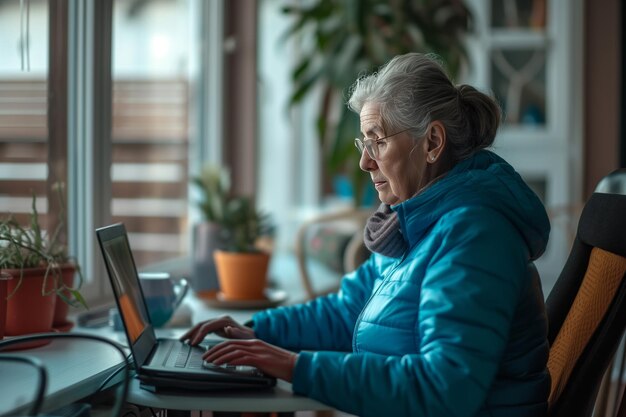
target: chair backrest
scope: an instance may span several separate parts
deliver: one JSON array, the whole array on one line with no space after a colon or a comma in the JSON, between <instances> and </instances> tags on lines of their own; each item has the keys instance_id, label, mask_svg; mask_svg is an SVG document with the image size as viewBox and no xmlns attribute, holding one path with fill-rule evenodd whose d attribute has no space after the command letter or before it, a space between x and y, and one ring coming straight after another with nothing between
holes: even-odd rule
<instances>
[{"instance_id":1,"label":"chair backrest","mask_svg":"<svg viewBox=\"0 0 626 417\"><path fill-rule=\"evenodd\" d=\"M373 214L374 208L361 208L321 214L303 223L300 227L296 236L295 249L302 284L308 299L312 299L318 296L335 291L339 288L340 280L334 281L332 285L328 285L320 292L313 283L314 280L307 261L310 256L307 241L309 233L316 227L324 224L333 226L335 235L340 238L347 230L337 227L337 223L346 223L350 226L345 246L340 249L341 263L345 272L349 272L359 266L370 254L363 242L363 230L368 218Z\"/></svg>"},{"instance_id":2,"label":"chair backrest","mask_svg":"<svg viewBox=\"0 0 626 417\"><path fill-rule=\"evenodd\" d=\"M549 327L550 354L548 364L552 382L549 404L550 417L573 416L585 417L591 415L601 380L626 328L626 228L626 195L594 193L586 204L581 215L575 240L567 261L557 281L546 302Z\"/></svg>"},{"instance_id":3,"label":"chair backrest","mask_svg":"<svg viewBox=\"0 0 626 417\"><path fill-rule=\"evenodd\" d=\"M604 193L619 194L626 195L626 168L621 168L612 172L600 180L594 191Z\"/></svg>"}]
</instances>

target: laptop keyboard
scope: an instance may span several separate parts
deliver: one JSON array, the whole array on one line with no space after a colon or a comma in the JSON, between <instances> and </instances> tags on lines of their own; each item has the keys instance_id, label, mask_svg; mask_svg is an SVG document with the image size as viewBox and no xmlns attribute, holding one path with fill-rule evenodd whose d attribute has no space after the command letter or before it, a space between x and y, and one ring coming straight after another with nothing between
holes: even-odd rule
<instances>
[{"instance_id":1,"label":"laptop keyboard","mask_svg":"<svg viewBox=\"0 0 626 417\"><path fill-rule=\"evenodd\" d=\"M204 350L197 348L193 348L189 345L185 344L181 344L180 349L177 355L175 362L175 367L179 368L198 369L202 368L203 361L202 356Z\"/></svg>"},{"instance_id":2,"label":"laptop keyboard","mask_svg":"<svg viewBox=\"0 0 626 417\"><path fill-rule=\"evenodd\" d=\"M167 352L162 359L164 366L185 369L199 369L204 368L212 371L229 373L248 376L263 376L262 372L257 368L252 366L248 366L225 364L217 365L203 361L202 356L208 348L212 347L221 342L217 341L205 341L197 346L193 346L171 339L163 340L163 351Z\"/></svg>"}]
</instances>

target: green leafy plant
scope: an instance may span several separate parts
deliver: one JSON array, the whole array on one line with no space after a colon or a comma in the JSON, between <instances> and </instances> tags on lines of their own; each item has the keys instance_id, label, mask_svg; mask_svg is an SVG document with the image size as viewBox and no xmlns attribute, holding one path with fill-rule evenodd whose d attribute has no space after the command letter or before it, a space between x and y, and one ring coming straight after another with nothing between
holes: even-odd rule
<instances>
[{"instance_id":1,"label":"green leafy plant","mask_svg":"<svg viewBox=\"0 0 626 417\"><path fill-rule=\"evenodd\" d=\"M207 164L198 176L192 178L192 182L201 193L199 206L206 220L219 226L223 243L224 249L233 252L254 252L259 251L255 246L258 238L269 233L271 229L269 216L257 210L254 201L248 197L232 195L229 170Z\"/></svg>"},{"instance_id":2,"label":"green leafy plant","mask_svg":"<svg viewBox=\"0 0 626 417\"><path fill-rule=\"evenodd\" d=\"M19 280L14 290L8 297L18 291L22 283L24 270L30 268L45 268L44 282L42 286L42 295L48 295L54 292L65 302L70 305L87 307L86 303L79 290L82 285L84 279L79 266L67 253L67 247L58 240L63 226L63 209L59 215L59 220L53 233L49 235L42 229L39 220L39 214L36 207L36 197L33 193L29 226L21 226L11 214L0 221L0 270L15 269L20 270ZM62 267L69 263L74 266L79 277L79 284L75 287L69 287L62 280ZM57 185L59 198L63 208L62 185ZM53 285L49 285L49 280L53 280Z\"/></svg>"},{"instance_id":3,"label":"green leafy plant","mask_svg":"<svg viewBox=\"0 0 626 417\"><path fill-rule=\"evenodd\" d=\"M324 162L329 170L324 173L333 176L340 173L348 173L351 178L356 202L361 202L360 194L368 177L358 168L358 155L354 150L353 140L359 131L359 118L344 105L346 89L358 78L373 71L396 55L411 52L435 53L441 56L452 76L456 76L467 56L462 37L471 29L471 14L461 0L313 0L283 7L283 12L294 17L294 22L285 35L285 39L295 38L299 40L300 57L292 73L295 89L291 99L291 105L296 105L315 90L321 89L322 94L316 124Z\"/></svg>"}]
</instances>

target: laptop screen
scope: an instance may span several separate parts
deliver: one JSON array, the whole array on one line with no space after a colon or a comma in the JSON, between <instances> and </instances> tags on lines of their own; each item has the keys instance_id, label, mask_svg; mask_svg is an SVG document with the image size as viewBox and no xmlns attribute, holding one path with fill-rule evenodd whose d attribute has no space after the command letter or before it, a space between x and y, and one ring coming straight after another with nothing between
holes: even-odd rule
<instances>
[{"instance_id":1,"label":"laptop screen","mask_svg":"<svg viewBox=\"0 0 626 417\"><path fill-rule=\"evenodd\" d=\"M112 283L116 288L116 293L120 306L119 306L131 343L135 343L148 324L149 320L147 315L143 308L140 296L138 289L134 287L134 283L136 274L126 239L122 235L104 243L103 248L107 263L110 267L110 272Z\"/></svg>"},{"instance_id":2,"label":"laptop screen","mask_svg":"<svg viewBox=\"0 0 626 417\"><path fill-rule=\"evenodd\" d=\"M117 304L134 358L138 366L142 366L149 355L156 341L156 337L150 321L127 236L125 228L121 223L105 227L96 230L106 267L116 300Z\"/></svg>"}]
</instances>

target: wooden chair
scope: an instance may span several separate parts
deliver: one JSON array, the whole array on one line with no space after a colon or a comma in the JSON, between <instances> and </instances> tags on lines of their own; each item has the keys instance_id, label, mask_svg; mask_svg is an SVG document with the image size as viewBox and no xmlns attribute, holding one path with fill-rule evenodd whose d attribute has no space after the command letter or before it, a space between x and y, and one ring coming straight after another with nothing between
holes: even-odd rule
<instances>
[{"instance_id":1,"label":"wooden chair","mask_svg":"<svg viewBox=\"0 0 626 417\"><path fill-rule=\"evenodd\" d=\"M323 224L331 228L335 227L338 233L347 233L351 235L342 255L343 271L348 272L354 270L369 254L363 243L363 230L367 220L373 214L374 208L367 209L350 209L338 212L322 214L302 224L297 232L295 250L302 284L309 299L337 290L340 283L338 278L336 285L321 291L317 290L308 260L309 256L308 241L311 231ZM339 228L337 224L349 225L348 228Z\"/></svg>"}]
</instances>

